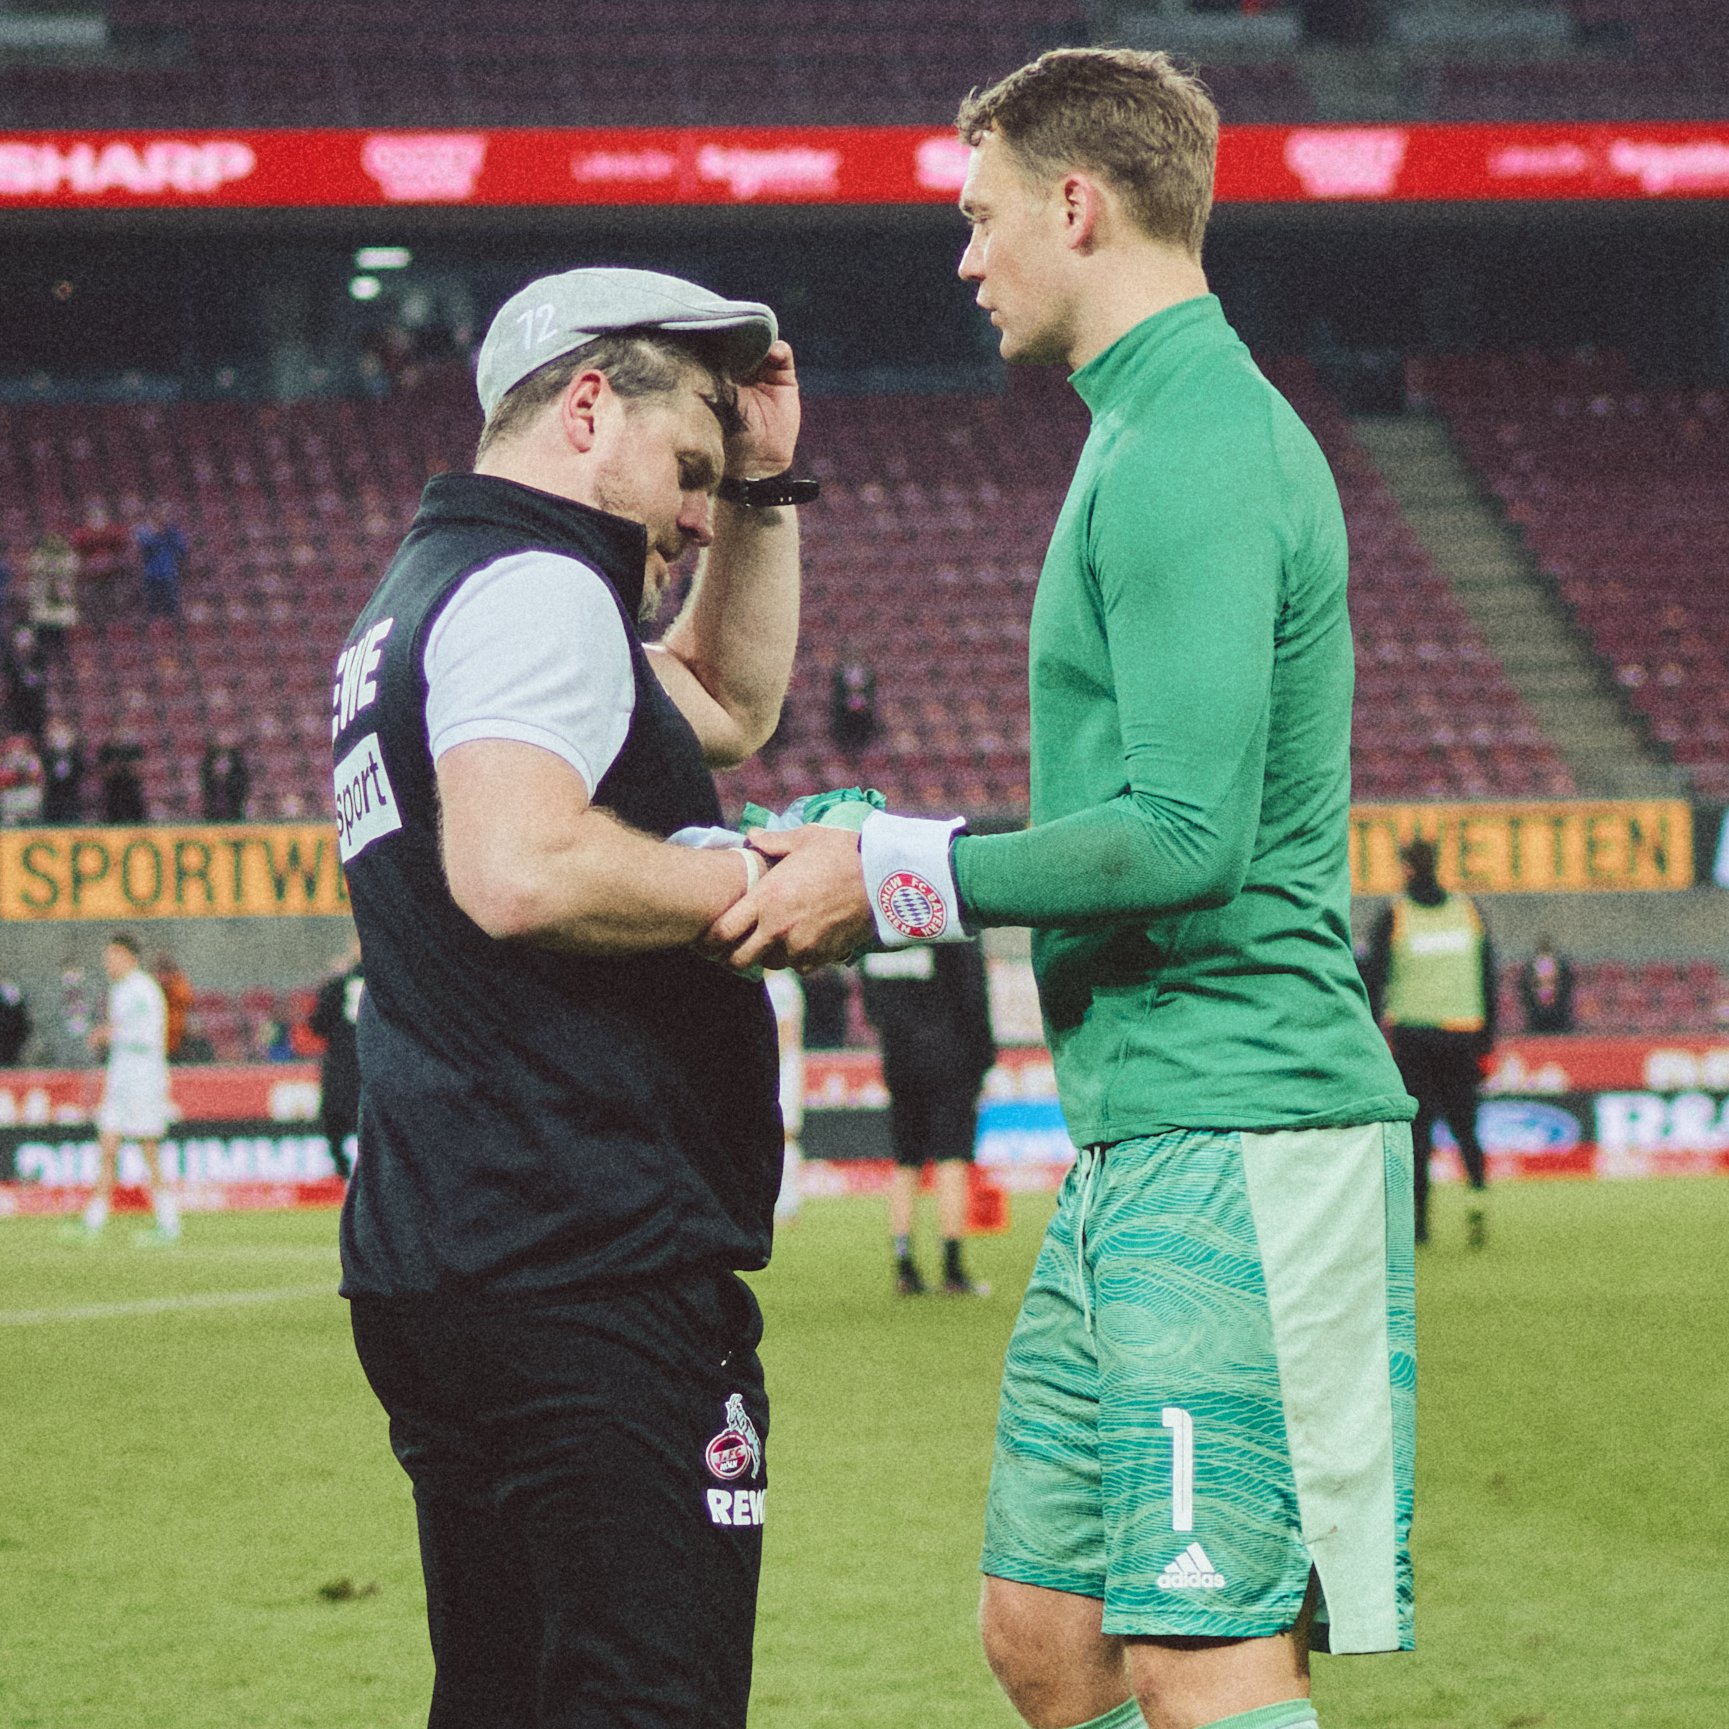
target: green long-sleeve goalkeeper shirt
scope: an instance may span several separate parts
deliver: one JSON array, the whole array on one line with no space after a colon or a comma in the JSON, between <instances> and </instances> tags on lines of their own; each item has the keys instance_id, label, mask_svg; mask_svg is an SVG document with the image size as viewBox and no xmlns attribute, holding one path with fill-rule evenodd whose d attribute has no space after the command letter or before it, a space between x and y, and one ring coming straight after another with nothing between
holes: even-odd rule
<instances>
[{"instance_id":1,"label":"green long-sleeve goalkeeper shirt","mask_svg":"<svg viewBox=\"0 0 1729 1729\"><path fill-rule=\"evenodd\" d=\"M1267 1129L1408 1119L1413 1109L1371 1016L1350 946L1347 835L1353 655L1346 605L1347 537L1327 460L1292 409L1261 375L1210 295L1147 318L1073 376L1093 423L1042 570L1031 622L1032 827L1017 834L960 838L953 851L957 885L971 922L1034 926L1034 963L1067 1126L1077 1144L1113 1141L1172 1127Z\"/></svg>"}]
</instances>

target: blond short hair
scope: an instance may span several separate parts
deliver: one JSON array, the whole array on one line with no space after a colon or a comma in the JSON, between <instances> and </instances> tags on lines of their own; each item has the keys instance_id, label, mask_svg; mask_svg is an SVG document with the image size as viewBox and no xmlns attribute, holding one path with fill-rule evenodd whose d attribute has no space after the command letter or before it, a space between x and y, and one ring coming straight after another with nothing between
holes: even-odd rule
<instances>
[{"instance_id":1,"label":"blond short hair","mask_svg":"<svg viewBox=\"0 0 1729 1729\"><path fill-rule=\"evenodd\" d=\"M984 90L971 92L960 108L956 123L963 141L974 146L988 133L995 132L1029 172L1044 179L1078 168L1099 173L1120 192L1133 219L1151 238L1181 247L1198 260L1212 204L1219 126L1218 112L1204 85L1164 53L1119 49L1067 48L1050 51Z\"/></svg>"}]
</instances>

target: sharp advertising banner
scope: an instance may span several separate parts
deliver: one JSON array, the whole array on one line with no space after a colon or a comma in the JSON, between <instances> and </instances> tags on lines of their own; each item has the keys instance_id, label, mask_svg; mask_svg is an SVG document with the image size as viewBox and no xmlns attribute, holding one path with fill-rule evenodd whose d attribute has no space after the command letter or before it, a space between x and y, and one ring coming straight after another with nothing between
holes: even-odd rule
<instances>
[{"instance_id":1,"label":"sharp advertising banner","mask_svg":"<svg viewBox=\"0 0 1729 1729\"><path fill-rule=\"evenodd\" d=\"M268 208L429 206L907 204L952 202L961 184L967 153L951 130L909 127L355 130L67 131L0 134L0 209ZM1662 200L1718 198L1729 194L1729 122L1443 124L1226 127L1221 144L1216 194L1221 203L1342 203L1543 200Z\"/></svg>"}]
</instances>

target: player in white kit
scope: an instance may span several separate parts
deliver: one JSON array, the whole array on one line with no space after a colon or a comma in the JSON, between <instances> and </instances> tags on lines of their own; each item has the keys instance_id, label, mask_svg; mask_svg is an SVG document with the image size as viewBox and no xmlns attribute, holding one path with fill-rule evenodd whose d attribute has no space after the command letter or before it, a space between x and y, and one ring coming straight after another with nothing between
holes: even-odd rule
<instances>
[{"instance_id":1,"label":"player in white kit","mask_svg":"<svg viewBox=\"0 0 1729 1729\"><path fill-rule=\"evenodd\" d=\"M152 1230L141 1235L140 1242L170 1243L180 1236L179 1204L163 1183L158 1145L168 1125L169 1099L165 998L159 984L140 963L139 945L128 933L115 933L104 948L103 963L110 982L106 1020L92 1032L92 1045L107 1052L106 1080L98 1115L100 1166L96 1191L83 1216L84 1228L93 1236L102 1230L108 1218L120 1144L125 1139L137 1140L149 1170L155 1224Z\"/></svg>"}]
</instances>

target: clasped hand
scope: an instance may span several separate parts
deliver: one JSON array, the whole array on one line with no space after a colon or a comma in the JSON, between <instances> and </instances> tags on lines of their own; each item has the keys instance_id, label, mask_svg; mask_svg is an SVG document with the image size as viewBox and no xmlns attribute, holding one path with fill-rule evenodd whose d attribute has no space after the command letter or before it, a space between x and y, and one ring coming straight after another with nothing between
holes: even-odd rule
<instances>
[{"instance_id":1,"label":"clasped hand","mask_svg":"<svg viewBox=\"0 0 1729 1729\"><path fill-rule=\"evenodd\" d=\"M714 923L698 945L707 956L740 971L759 966L808 972L849 958L873 939L876 927L865 889L857 832L816 824L792 830L754 833L749 844L770 864L757 884Z\"/></svg>"}]
</instances>

